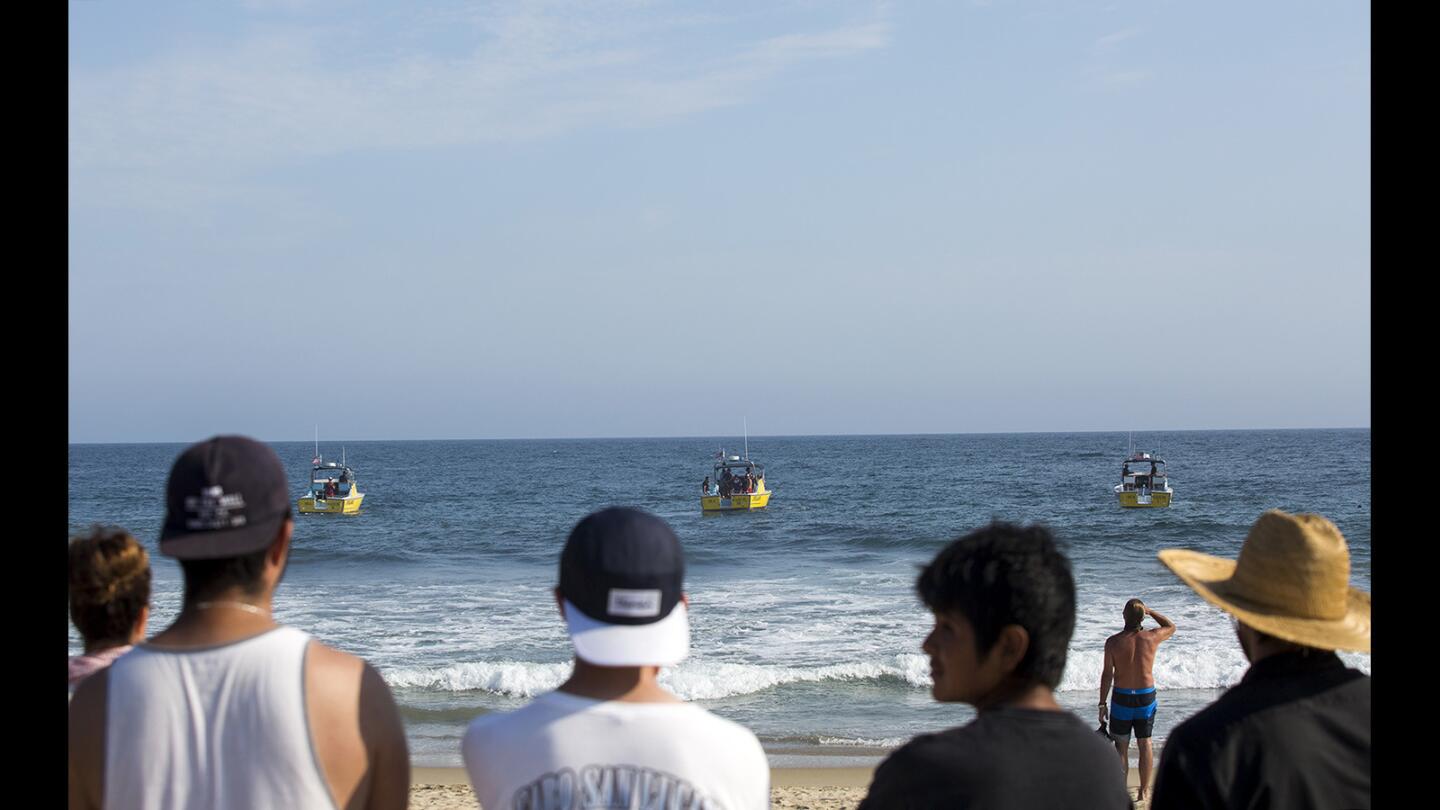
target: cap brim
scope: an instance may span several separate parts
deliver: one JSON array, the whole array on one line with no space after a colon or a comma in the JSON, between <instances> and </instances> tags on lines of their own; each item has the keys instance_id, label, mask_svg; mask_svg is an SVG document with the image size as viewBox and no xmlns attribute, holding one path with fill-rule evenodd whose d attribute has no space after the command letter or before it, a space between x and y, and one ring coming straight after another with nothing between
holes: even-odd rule
<instances>
[{"instance_id":1,"label":"cap brim","mask_svg":"<svg viewBox=\"0 0 1440 810\"><path fill-rule=\"evenodd\" d=\"M1231 581L1236 568L1236 561L1185 549L1164 549L1157 556L1173 573L1206 601L1231 614L1250 627L1285 641L1321 649L1370 652L1371 618L1371 595L1352 587L1348 590L1346 615L1336 620L1304 619L1275 613L1235 591Z\"/></svg>"},{"instance_id":2,"label":"cap brim","mask_svg":"<svg viewBox=\"0 0 1440 810\"><path fill-rule=\"evenodd\" d=\"M256 552L268 547L276 538L284 521L289 516L287 511L274 518L236 529L203 531L166 535L162 533L158 548L162 554L178 559L211 559L235 557Z\"/></svg>"},{"instance_id":3,"label":"cap brim","mask_svg":"<svg viewBox=\"0 0 1440 810\"><path fill-rule=\"evenodd\" d=\"M656 622L640 625L617 625L601 622L586 615L567 599L564 603L565 615L570 635L578 657L592 664L603 666L673 666L688 656L690 635L686 605L682 602L677 603L668 616Z\"/></svg>"}]
</instances>

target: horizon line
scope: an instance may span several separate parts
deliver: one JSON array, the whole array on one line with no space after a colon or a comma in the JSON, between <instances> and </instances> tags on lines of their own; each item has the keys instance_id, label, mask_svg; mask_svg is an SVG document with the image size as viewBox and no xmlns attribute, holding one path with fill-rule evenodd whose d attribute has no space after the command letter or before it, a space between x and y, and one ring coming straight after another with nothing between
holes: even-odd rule
<instances>
[{"instance_id":1,"label":"horizon line","mask_svg":"<svg viewBox=\"0 0 1440 810\"><path fill-rule=\"evenodd\" d=\"M1209 432L1371 430L1371 425L1359 426L1289 427L1219 428L1173 428L1136 430L1126 429L996 431L980 431L864 433L779 434L756 434L757 438L859 438L882 437L1031 435L1090 433L1184 433ZM728 434L722 435L636 435L541 437L438 437L395 439L379 438L330 440L329 443L354 441L359 442L508 441L628 441L734 438ZM68 442L66 446L168 444L187 445L204 439L186 440L147 441L98 441ZM313 442L312 438L298 439L258 439L268 443Z\"/></svg>"}]
</instances>

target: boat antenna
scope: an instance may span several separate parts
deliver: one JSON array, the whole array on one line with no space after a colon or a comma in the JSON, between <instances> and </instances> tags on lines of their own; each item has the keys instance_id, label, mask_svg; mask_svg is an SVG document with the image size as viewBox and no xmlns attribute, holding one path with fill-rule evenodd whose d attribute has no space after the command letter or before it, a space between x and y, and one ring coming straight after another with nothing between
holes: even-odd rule
<instances>
[{"instance_id":1,"label":"boat antenna","mask_svg":"<svg viewBox=\"0 0 1440 810\"><path fill-rule=\"evenodd\" d=\"M318 448L318 423L316 423L315 428L315 458L318 459L320 458L320 454Z\"/></svg>"},{"instance_id":2,"label":"boat antenna","mask_svg":"<svg viewBox=\"0 0 1440 810\"><path fill-rule=\"evenodd\" d=\"M343 444L342 445L342 462L341 466L344 467L345 465L345 448Z\"/></svg>"},{"instance_id":3,"label":"boat antenna","mask_svg":"<svg viewBox=\"0 0 1440 810\"><path fill-rule=\"evenodd\" d=\"M748 417L744 417L742 422L744 433L745 458L748 462Z\"/></svg>"}]
</instances>

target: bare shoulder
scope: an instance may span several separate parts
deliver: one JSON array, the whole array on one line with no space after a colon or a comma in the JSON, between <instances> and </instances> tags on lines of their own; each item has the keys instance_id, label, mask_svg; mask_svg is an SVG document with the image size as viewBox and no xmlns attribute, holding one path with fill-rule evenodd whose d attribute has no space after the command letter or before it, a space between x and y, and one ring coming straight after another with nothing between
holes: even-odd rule
<instances>
[{"instance_id":1,"label":"bare shoulder","mask_svg":"<svg viewBox=\"0 0 1440 810\"><path fill-rule=\"evenodd\" d=\"M366 664L359 657L333 649L316 640L311 640L306 651L305 680L307 704L313 719L325 725L354 722L361 692L361 684Z\"/></svg>"},{"instance_id":2,"label":"bare shoulder","mask_svg":"<svg viewBox=\"0 0 1440 810\"><path fill-rule=\"evenodd\" d=\"M307 668L317 668L329 675L340 677L348 675L358 679L366 665L363 659L357 656L334 649L312 638L307 649Z\"/></svg>"},{"instance_id":3,"label":"bare shoulder","mask_svg":"<svg viewBox=\"0 0 1440 810\"><path fill-rule=\"evenodd\" d=\"M305 677L308 713L317 756L339 806L351 810L362 808L404 808L408 799L409 765L403 725L392 696L380 673L358 656L338 651L312 639L307 649Z\"/></svg>"},{"instance_id":4,"label":"bare shoulder","mask_svg":"<svg viewBox=\"0 0 1440 810\"><path fill-rule=\"evenodd\" d=\"M336 709L344 708L353 712L357 707L362 711L394 709L394 702L388 686L377 669L360 657L331 648L318 641L312 640L307 651L306 685L318 687L309 693L323 705Z\"/></svg>"}]
</instances>

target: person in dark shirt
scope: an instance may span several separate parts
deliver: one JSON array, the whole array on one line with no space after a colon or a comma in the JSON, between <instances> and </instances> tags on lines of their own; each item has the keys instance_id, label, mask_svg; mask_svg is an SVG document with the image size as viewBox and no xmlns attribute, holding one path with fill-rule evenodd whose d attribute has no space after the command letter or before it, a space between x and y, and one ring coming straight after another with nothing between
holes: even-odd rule
<instances>
[{"instance_id":1,"label":"person in dark shirt","mask_svg":"<svg viewBox=\"0 0 1440 810\"><path fill-rule=\"evenodd\" d=\"M1244 808L1257 807L1370 808L1371 722L1370 677L1344 665L1335 650L1370 651L1370 595L1349 586L1349 552L1339 528L1321 515L1265 512L1250 529L1236 561L1182 549L1161 550L1159 559L1201 597L1234 616L1237 639L1251 667L1239 682L1211 705L1172 730L1162 754L1151 806L1154 810L1173 808Z\"/></svg>"},{"instance_id":2,"label":"person in dark shirt","mask_svg":"<svg viewBox=\"0 0 1440 810\"><path fill-rule=\"evenodd\" d=\"M1075 715L1059 707L1053 693L1063 672L1075 621L1075 588L1068 559L1057 549L1053 535L1044 527L996 522L951 542L919 575L915 588L934 616L934 627L921 646L931 660L932 694L937 701L969 703L977 709L977 718L967 725L914 738L882 762L859 809L902 808L1129 808L1130 803L1113 748Z\"/></svg>"}]
</instances>

